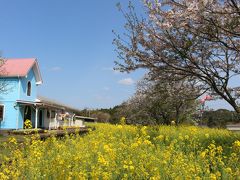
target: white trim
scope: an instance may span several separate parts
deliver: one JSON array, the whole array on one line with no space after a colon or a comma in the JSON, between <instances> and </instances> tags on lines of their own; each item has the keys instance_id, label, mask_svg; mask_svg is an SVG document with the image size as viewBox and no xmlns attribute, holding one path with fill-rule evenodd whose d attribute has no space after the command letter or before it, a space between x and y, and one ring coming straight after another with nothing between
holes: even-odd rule
<instances>
[{"instance_id":1,"label":"white trim","mask_svg":"<svg viewBox=\"0 0 240 180\"><path fill-rule=\"evenodd\" d=\"M40 69L38 64L38 60L36 59L35 58L35 62L32 68L35 74L36 82L37 85L39 85L43 83L42 77L41 76Z\"/></svg>"},{"instance_id":2,"label":"white trim","mask_svg":"<svg viewBox=\"0 0 240 180\"><path fill-rule=\"evenodd\" d=\"M21 107L17 106L17 124L16 122L17 126L16 129L19 129L19 114L20 108Z\"/></svg>"},{"instance_id":3,"label":"white trim","mask_svg":"<svg viewBox=\"0 0 240 180\"><path fill-rule=\"evenodd\" d=\"M57 129L57 119L58 113L55 114L54 123L54 128Z\"/></svg>"},{"instance_id":4,"label":"white trim","mask_svg":"<svg viewBox=\"0 0 240 180\"><path fill-rule=\"evenodd\" d=\"M35 112L35 129L39 128L38 127L38 107L36 107Z\"/></svg>"},{"instance_id":5,"label":"white trim","mask_svg":"<svg viewBox=\"0 0 240 180\"><path fill-rule=\"evenodd\" d=\"M19 100L20 98L20 83L21 85L20 80L20 76L18 76L18 90Z\"/></svg>"},{"instance_id":6,"label":"white trim","mask_svg":"<svg viewBox=\"0 0 240 180\"><path fill-rule=\"evenodd\" d=\"M76 114L73 114L71 120L71 125L75 124L74 123L74 118Z\"/></svg>"},{"instance_id":7,"label":"white trim","mask_svg":"<svg viewBox=\"0 0 240 180\"><path fill-rule=\"evenodd\" d=\"M16 129L20 128L19 127L19 114L20 108L21 107L17 106L17 111L16 115L17 113L16 124L17 126ZM21 95L20 90L20 84L21 86L20 80L20 76L18 76L18 94L19 94L18 98L20 99L20 93Z\"/></svg>"},{"instance_id":8,"label":"white trim","mask_svg":"<svg viewBox=\"0 0 240 180\"><path fill-rule=\"evenodd\" d=\"M15 103L14 108L16 111L16 130L18 129L19 117L18 119L19 115L19 105L18 107L17 103Z\"/></svg>"}]
</instances>

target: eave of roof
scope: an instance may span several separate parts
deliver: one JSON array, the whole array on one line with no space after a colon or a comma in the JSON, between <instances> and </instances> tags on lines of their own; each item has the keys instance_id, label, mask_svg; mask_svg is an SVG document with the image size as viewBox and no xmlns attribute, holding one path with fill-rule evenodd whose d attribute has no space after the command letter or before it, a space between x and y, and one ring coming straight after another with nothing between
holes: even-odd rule
<instances>
[{"instance_id":1,"label":"eave of roof","mask_svg":"<svg viewBox=\"0 0 240 180\"><path fill-rule=\"evenodd\" d=\"M38 61L39 60L35 59L35 63L33 67L33 71L34 71L34 67L37 67L35 68L37 72L36 73L35 75L39 75L35 77L37 78L38 76L38 81L35 83L38 85L42 84L43 82L40 70L39 66Z\"/></svg>"},{"instance_id":2,"label":"eave of roof","mask_svg":"<svg viewBox=\"0 0 240 180\"><path fill-rule=\"evenodd\" d=\"M45 97L38 97L38 99L37 100L33 102L33 101L17 100L16 99L16 103L26 105L30 105L46 107L54 108L64 110L68 110L73 112L77 114L80 114L81 112L82 111L78 109L61 103L57 102L53 100L51 100Z\"/></svg>"},{"instance_id":3,"label":"eave of roof","mask_svg":"<svg viewBox=\"0 0 240 180\"><path fill-rule=\"evenodd\" d=\"M79 113L82 111L78 109L62 103L56 101L45 97L39 96L38 97L36 102L41 103L45 106L47 106L61 109L68 110L69 110L75 113Z\"/></svg>"},{"instance_id":4,"label":"eave of roof","mask_svg":"<svg viewBox=\"0 0 240 180\"><path fill-rule=\"evenodd\" d=\"M80 116L76 115L75 117L81 119L86 119L93 120L97 120L97 118L89 117L84 116Z\"/></svg>"}]
</instances>

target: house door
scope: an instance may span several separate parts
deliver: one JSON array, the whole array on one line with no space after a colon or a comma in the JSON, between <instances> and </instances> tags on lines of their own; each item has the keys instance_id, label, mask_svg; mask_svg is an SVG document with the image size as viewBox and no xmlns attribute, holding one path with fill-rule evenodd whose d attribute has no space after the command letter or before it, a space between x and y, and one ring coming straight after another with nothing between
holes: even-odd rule
<instances>
[{"instance_id":1,"label":"house door","mask_svg":"<svg viewBox=\"0 0 240 180\"><path fill-rule=\"evenodd\" d=\"M25 106L24 110L24 125L25 123L26 120L30 120L31 122L31 107L29 106ZM23 124L24 128L25 128L25 124L24 126Z\"/></svg>"},{"instance_id":2,"label":"house door","mask_svg":"<svg viewBox=\"0 0 240 180\"><path fill-rule=\"evenodd\" d=\"M38 127L43 128L43 110L40 110L39 113L39 117L38 118L39 122Z\"/></svg>"}]
</instances>

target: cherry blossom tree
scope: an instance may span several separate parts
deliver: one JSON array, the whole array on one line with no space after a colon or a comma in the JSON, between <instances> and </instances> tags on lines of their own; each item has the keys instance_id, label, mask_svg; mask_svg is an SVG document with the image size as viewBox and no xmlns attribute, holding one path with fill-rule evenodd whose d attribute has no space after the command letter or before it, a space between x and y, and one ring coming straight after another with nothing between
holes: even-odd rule
<instances>
[{"instance_id":1,"label":"cherry blossom tree","mask_svg":"<svg viewBox=\"0 0 240 180\"><path fill-rule=\"evenodd\" d=\"M126 20L125 27L126 31L124 35L116 35L114 42L117 48L119 60L115 63L118 70L130 72L140 68L146 68L153 78L157 78L162 74L168 74L168 77L178 77L174 80L183 79L187 79L190 81L194 81L196 86L201 87L201 93L207 92L215 96L223 99L231 105L238 114L240 111L238 101L240 95L239 86L232 86L231 80L240 73L240 1L236 0L153 0L144 1L145 9L145 15L140 16L136 13L132 4L130 3L128 12L123 11L121 7L119 8L122 12Z\"/></svg>"},{"instance_id":2,"label":"cherry blossom tree","mask_svg":"<svg viewBox=\"0 0 240 180\"><path fill-rule=\"evenodd\" d=\"M186 120L191 118L191 115L196 112L198 104L195 100L196 96L199 94L198 90L192 84L187 81L168 81L165 77L154 81L150 79L149 80L149 76L145 76L142 80L138 82L137 86L137 90L134 96L127 101L123 105L123 112L127 119L128 123L153 124L151 123L162 124L170 124L172 120L177 124L181 123Z\"/></svg>"},{"instance_id":3,"label":"cherry blossom tree","mask_svg":"<svg viewBox=\"0 0 240 180\"><path fill-rule=\"evenodd\" d=\"M7 86L9 85L9 84L6 78L7 71L6 73L6 71L3 67L3 66L6 62L6 59L5 59L1 57L0 58L0 80L1 78L0 83L0 93L8 93L8 91L12 88Z\"/></svg>"}]
</instances>

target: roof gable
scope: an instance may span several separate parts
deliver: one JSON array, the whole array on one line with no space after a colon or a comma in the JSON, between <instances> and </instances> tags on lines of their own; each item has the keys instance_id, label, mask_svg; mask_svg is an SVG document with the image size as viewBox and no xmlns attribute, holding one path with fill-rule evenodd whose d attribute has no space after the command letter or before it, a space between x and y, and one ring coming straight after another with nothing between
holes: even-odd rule
<instances>
[{"instance_id":1,"label":"roof gable","mask_svg":"<svg viewBox=\"0 0 240 180\"><path fill-rule=\"evenodd\" d=\"M35 75L36 80L36 84L42 84L42 80L38 63L36 59L34 58L28 58L24 59L5 59L5 60L3 64L0 68L1 68L1 77L23 77L27 76L30 70L33 69L33 71Z\"/></svg>"}]
</instances>

